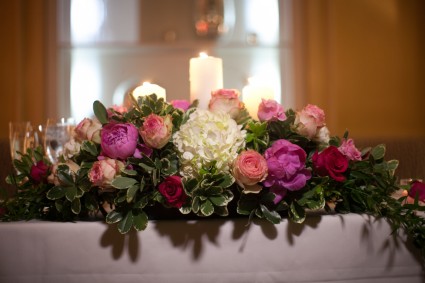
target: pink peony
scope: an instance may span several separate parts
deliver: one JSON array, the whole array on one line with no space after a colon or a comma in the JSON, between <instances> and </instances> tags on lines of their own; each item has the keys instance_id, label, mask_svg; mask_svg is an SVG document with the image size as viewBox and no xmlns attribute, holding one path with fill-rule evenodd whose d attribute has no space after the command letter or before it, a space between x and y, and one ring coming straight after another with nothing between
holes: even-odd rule
<instances>
[{"instance_id":1,"label":"pink peony","mask_svg":"<svg viewBox=\"0 0 425 283\"><path fill-rule=\"evenodd\" d=\"M266 178L268 169L266 160L262 155L257 152L253 150L247 150L240 153L233 163L232 174L235 178L240 187L242 187L244 193L259 193L262 188L258 183L263 181Z\"/></svg>"},{"instance_id":2,"label":"pink peony","mask_svg":"<svg viewBox=\"0 0 425 283\"><path fill-rule=\"evenodd\" d=\"M318 107L314 105L308 104L305 108L300 111L296 113L296 117L295 124L297 127L296 129L298 133L311 139L315 137L318 131L321 127L325 126L325 114L323 110Z\"/></svg>"},{"instance_id":3,"label":"pink peony","mask_svg":"<svg viewBox=\"0 0 425 283\"><path fill-rule=\"evenodd\" d=\"M268 170L268 175L266 179L263 183L265 187L270 187L270 189L276 196L275 203L279 202L286 194L287 190L294 191L299 190L305 186L307 181L311 178L311 172L305 168L305 164L307 155L305 151L300 147L284 139L281 139L274 142L272 146L265 151L265 158L267 162Z\"/></svg>"},{"instance_id":4,"label":"pink peony","mask_svg":"<svg viewBox=\"0 0 425 283\"><path fill-rule=\"evenodd\" d=\"M283 121L287 118L285 114L282 106L274 100L270 99L267 100L263 99L259 106L257 115L259 120L262 122L265 121L277 121L275 120Z\"/></svg>"},{"instance_id":5,"label":"pink peony","mask_svg":"<svg viewBox=\"0 0 425 283\"><path fill-rule=\"evenodd\" d=\"M360 161L362 159L361 156L361 152L356 148L353 140L351 139L347 139L349 140L344 139L342 143L338 148L339 151L350 160Z\"/></svg>"},{"instance_id":6,"label":"pink peony","mask_svg":"<svg viewBox=\"0 0 425 283\"><path fill-rule=\"evenodd\" d=\"M244 105L239 99L239 92L234 89L220 89L212 92L211 95L212 97L209 103L209 110L212 112L216 112L221 111L229 114L233 120L237 117L242 109L243 109Z\"/></svg>"},{"instance_id":7,"label":"pink peony","mask_svg":"<svg viewBox=\"0 0 425 283\"><path fill-rule=\"evenodd\" d=\"M185 202L187 198L187 196L183 188L181 177L177 176L170 176L166 178L165 178L163 182L159 184L158 189L159 192L163 195L165 199L167 204L173 207L179 208L183 207L182 206Z\"/></svg>"},{"instance_id":8,"label":"pink peony","mask_svg":"<svg viewBox=\"0 0 425 283\"><path fill-rule=\"evenodd\" d=\"M114 159L106 158L95 162L90 170L89 169L88 176L90 181L94 186L98 186L103 188L110 187L112 181L120 172L125 166L123 162Z\"/></svg>"},{"instance_id":9,"label":"pink peony","mask_svg":"<svg viewBox=\"0 0 425 283\"><path fill-rule=\"evenodd\" d=\"M190 103L189 101L185 100L173 100L170 102L171 104L174 108L178 108L182 110L183 111L187 111L189 109Z\"/></svg>"},{"instance_id":10,"label":"pink peony","mask_svg":"<svg viewBox=\"0 0 425 283\"><path fill-rule=\"evenodd\" d=\"M32 165L30 170L30 174L31 178L35 184L38 184L47 181L47 179L49 172L50 166L46 165L43 161L42 159L35 164Z\"/></svg>"},{"instance_id":11,"label":"pink peony","mask_svg":"<svg viewBox=\"0 0 425 283\"><path fill-rule=\"evenodd\" d=\"M108 157L115 159L125 159L133 155L135 151L136 147L138 143L138 135L137 128L133 124L129 123L110 123L105 125L102 129L101 134L101 142L102 154Z\"/></svg>"},{"instance_id":12,"label":"pink peony","mask_svg":"<svg viewBox=\"0 0 425 283\"><path fill-rule=\"evenodd\" d=\"M313 165L315 170L319 176L329 176L333 179L339 182L342 182L346 180L344 174L348 168L348 161L346 157L339 151L337 147L333 146L329 146L329 147L322 151L321 153L315 152L312 157Z\"/></svg>"},{"instance_id":13,"label":"pink peony","mask_svg":"<svg viewBox=\"0 0 425 283\"><path fill-rule=\"evenodd\" d=\"M172 123L171 116L169 115L162 117L155 114L150 114L145 120L142 126L139 128L139 132L143 139L143 140L147 146L152 148L159 149L165 146L169 141L171 137L173 124Z\"/></svg>"},{"instance_id":14,"label":"pink peony","mask_svg":"<svg viewBox=\"0 0 425 283\"><path fill-rule=\"evenodd\" d=\"M97 120L92 120L88 118L84 118L76 127L74 130L76 137L79 141L86 140L92 141L99 144L101 139L100 138L100 133L102 126Z\"/></svg>"}]
</instances>

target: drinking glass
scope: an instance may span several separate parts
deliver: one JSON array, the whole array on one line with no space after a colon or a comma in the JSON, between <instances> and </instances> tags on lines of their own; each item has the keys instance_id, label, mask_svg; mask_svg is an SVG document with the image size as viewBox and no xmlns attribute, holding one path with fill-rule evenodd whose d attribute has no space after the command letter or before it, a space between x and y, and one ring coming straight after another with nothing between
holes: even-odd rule
<instances>
[{"instance_id":1,"label":"drinking glass","mask_svg":"<svg viewBox=\"0 0 425 283\"><path fill-rule=\"evenodd\" d=\"M48 119L45 127L44 136L44 149L46 155L52 163L57 163L60 157L63 153L65 143L71 139L73 130L75 126L75 121L71 118L66 119L62 118L60 119Z\"/></svg>"},{"instance_id":2,"label":"drinking glass","mask_svg":"<svg viewBox=\"0 0 425 283\"><path fill-rule=\"evenodd\" d=\"M28 148L32 148L38 146L38 139L35 138L33 129L31 124L28 120L24 122L9 122L9 134L10 150L12 161L15 159L20 159L20 153L24 154Z\"/></svg>"}]
</instances>

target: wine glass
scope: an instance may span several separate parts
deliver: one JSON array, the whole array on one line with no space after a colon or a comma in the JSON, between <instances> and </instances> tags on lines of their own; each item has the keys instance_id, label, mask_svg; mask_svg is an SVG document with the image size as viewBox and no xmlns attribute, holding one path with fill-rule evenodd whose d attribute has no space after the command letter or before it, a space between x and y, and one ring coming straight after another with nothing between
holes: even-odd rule
<instances>
[{"instance_id":1,"label":"wine glass","mask_svg":"<svg viewBox=\"0 0 425 283\"><path fill-rule=\"evenodd\" d=\"M10 152L12 160L16 159L20 159L20 153L24 154L28 148L32 148L36 146L36 141L31 123L28 120L23 122L9 122L9 132Z\"/></svg>"},{"instance_id":2,"label":"wine glass","mask_svg":"<svg viewBox=\"0 0 425 283\"><path fill-rule=\"evenodd\" d=\"M73 130L75 126L75 121L71 118L66 119L62 118L60 119L48 119L45 127L44 136L44 147L45 153L48 159L53 163L58 163L59 157L63 154L64 146L71 138Z\"/></svg>"}]
</instances>

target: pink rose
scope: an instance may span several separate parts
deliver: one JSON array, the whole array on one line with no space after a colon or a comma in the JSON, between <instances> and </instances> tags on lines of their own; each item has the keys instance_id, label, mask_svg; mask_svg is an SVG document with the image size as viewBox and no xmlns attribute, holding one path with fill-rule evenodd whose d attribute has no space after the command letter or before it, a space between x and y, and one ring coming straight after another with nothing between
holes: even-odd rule
<instances>
[{"instance_id":1,"label":"pink rose","mask_svg":"<svg viewBox=\"0 0 425 283\"><path fill-rule=\"evenodd\" d=\"M113 106L107 109L108 118L110 119L114 116L120 116L128 111L127 107L123 105L113 105Z\"/></svg>"},{"instance_id":2,"label":"pink rose","mask_svg":"<svg viewBox=\"0 0 425 283\"><path fill-rule=\"evenodd\" d=\"M167 204L173 207L179 208L183 207L182 206L185 202L187 198L187 196L183 188L182 182L181 181L181 177L177 176L170 176L166 178L165 178L163 182L159 184L158 188L159 192L163 195L165 199Z\"/></svg>"},{"instance_id":3,"label":"pink rose","mask_svg":"<svg viewBox=\"0 0 425 283\"><path fill-rule=\"evenodd\" d=\"M74 130L77 139L81 141L83 140L87 140L92 141L96 143L100 143L100 131L102 127L102 125L96 120L92 120L88 118L84 118L76 127Z\"/></svg>"},{"instance_id":4,"label":"pink rose","mask_svg":"<svg viewBox=\"0 0 425 283\"><path fill-rule=\"evenodd\" d=\"M173 124L172 123L171 116L169 115L162 117L155 114L151 114L145 118L143 125L139 128L139 132L143 139L143 140L147 146L152 148L159 149L165 146L169 141L171 137Z\"/></svg>"},{"instance_id":5,"label":"pink rose","mask_svg":"<svg viewBox=\"0 0 425 283\"><path fill-rule=\"evenodd\" d=\"M333 179L339 182L342 182L346 180L344 174L348 168L348 161L346 157L339 151L337 147L333 146L329 146L329 147L322 151L321 153L315 152L312 157L313 165L314 169L319 176L329 176Z\"/></svg>"},{"instance_id":6,"label":"pink rose","mask_svg":"<svg viewBox=\"0 0 425 283\"><path fill-rule=\"evenodd\" d=\"M302 135L312 139L315 137L318 131L321 127L325 126L325 114L323 110L318 107L314 105L308 104L304 109L296 113L296 118L295 123L297 126L297 132Z\"/></svg>"},{"instance_id":7,"label":"pink rose","mask_svg":"<svg viewBox=\"0 0 425 283\"><path fill-rule=\"evenodd\" d=\"M259 106L257 115L259 120L262 122L265 121L277 121L275 120L283 121L287 118L285 114L282 106L274 100L270 99L267 100L263 99Z\"/></svg>"},{"instance_id":8,"label":"pink rose","mask_svg":"<svg viewBox=\"0 0 425 283\"><path fill-rule=\"evenodd\" d=\"M414 181L411 185L410 189L408 193L408 202L410 203L414 203L414 198L415 200L417 193L418 195L418 200L422 202L425 202L425 183L418 181Z\"/></svg>"},{"instance_id":9,"label":"pink rose","mask_svg":"<svg viewBox=\"0 0 425 283\"><path fill-rule=\"evenodd\" d=\"M135 151L136 147L138 143L138 135L137 128L133 124L129 123L110 123L105 125L102 129L101 134L101 142L102 154L108 157L115 159L125 159L133 155Z\"/></svg>"},{"instance_id":10,"label":"pink rose","mask_svg":"<svg viewBox=\"0 0 425 283\"><path fill-rule=\"evenodd\" d=\"M106 158L95 162L90 170L89 169L88 176L90 181L94 186L98 186L103 188L110 187L112 181L120 172L125 166L123 162L114 159Z\"/></svg>"},{"instance_id":11,"label":"pink rose","mask_svg":"<svg viewBox=\"0 0 425 283\"><path fill-rule=\"evenodd\" d=\"M362 159L361 156L361 152L356 148L353 140L351 139L347 139L349 140L344 139L342 143L338 148L339 151L350 160L360 161Z\"/></svg>"},{"instance_id":12,"label":"pink rose","mask_svg":"<svg viewBox=\"0 0 425 283\"><path fill-rule=\"evenodd\" d=\"M182 110L183 111L187 111L190 105L190 102L186 100L173 100L170 102L171 104L174 108L178 108Z\"/></svg>"},{"instance_id":13,"label":"pink rose","mask_svg":"<svg viewBox=\"0 0 425 283\"><path fill-rule=\"evenodd\" d=\"M31 178L35 184L38 184L47 181L47 179L49 172L50 166L46 165L43 161L42 159L35 164L32 165L30 170L30 174Z\"/></svg>"},{"instance_id":14,"label":"pink rose","mask_svg":"<svg viewBox=\"0 0 425 283\"><path fill-rule=\"evenodd\" d=\"M240 187L242 187L244 193L259 193L263 187L257 184L263 181L266 177L268 172L267 163L265 159L262 155L257 152L253 150L247 150L240 153L233 163L232 174L235 178Z\"/></svg>"},{"instance_id":15,"label":"pink rose","mask_svg":"<svg viewBox=\"0 0 425 283\"><path fill-rule=\"evenodd\" d=\"M212 98L211 99L208 107L211 112L216 112L221 111L227 113L234 119L238 116L240 112L244 105L239 99L239 92L234 89L219 89L211 93Z\"/></svg>"}]
</instances>

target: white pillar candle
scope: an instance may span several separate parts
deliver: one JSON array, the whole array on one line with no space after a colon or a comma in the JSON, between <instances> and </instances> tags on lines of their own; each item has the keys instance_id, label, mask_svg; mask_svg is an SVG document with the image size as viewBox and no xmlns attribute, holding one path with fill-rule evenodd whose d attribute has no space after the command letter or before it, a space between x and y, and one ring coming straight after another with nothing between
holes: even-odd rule
<instances>
[{"instance_id":1,"label":"white pillar candle","mask_svg":"<svg viewBox=\"0 0 425 283\"><path fill-rule=\"evenodd\" d=\"M223 88L223 73L222 60L221 58L211 57L204 53L200 53L199 57L190 59L190 68L189 72L190 88L190 99L192 103L196 99L198 99L199 103L198 107L202 109L207 109L209 102L211 98L211 92L215 90Z\"/></svg>"},{"instance_id":2,"label":"white pillar candle","mask_svg":"<svg viewBox=\"0 0 425 283\"><path fill-rule=\"evenodd\" d=\"M136 99L140 96L146 96L155 93L158 99L163 98L166 102L166 90L158 85L149 83L150 82L144 82L144 83L133 90L132 94Z\"/></svg>"},{"instance_id":3,"label":"white pillar candle","mask_svg":"<svg viewBox=\"0 0 425 283\"><path fill-rule=\"evenodd\" d=\"M259 104L260 104L262 99L274 99L274 92L272 88L262 83L257 80L250 78L248 81L248 85L243 88L242 93L242 100L244 103L246 108L250 115L253 119L258 120L258 116L257 116Z\"/></svg>"}]
</instances>

